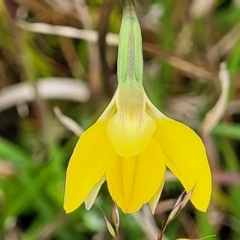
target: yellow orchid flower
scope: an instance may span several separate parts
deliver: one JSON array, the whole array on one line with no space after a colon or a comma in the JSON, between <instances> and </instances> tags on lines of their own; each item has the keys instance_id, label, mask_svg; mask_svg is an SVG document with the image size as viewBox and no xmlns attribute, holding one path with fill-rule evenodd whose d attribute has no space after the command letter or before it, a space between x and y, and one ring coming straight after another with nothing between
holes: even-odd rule
<instances>
[{"instance_id":1,"label":"yellow orchid flower","mask_svg":"<svg viewBox=\"0 0 240 240\"><path fill-rule=\"evenodd\" d=\"M164 177L167 166L180 181L187 192L193 189L190 200L197 209L205 212L210 202L211 190L211 174L204 146L200 138L188 127L181 123L169 118L160 112L149 100L142 85L143 65L141 32L135 10L130 0L126 0L124 5L123 18L120 32L118 60L118 87L112 100L97 122L83 133L76 146L70 160L67 171L65 193L64 208L67 213L74 211L84 202L87 209L91 208L100 189L102 184L106 180L110 194L113 200L124 212L131 213L138 211L144 204L149 203L153 213L154 212L164 184Z\"/></svg>"}]
</instances>

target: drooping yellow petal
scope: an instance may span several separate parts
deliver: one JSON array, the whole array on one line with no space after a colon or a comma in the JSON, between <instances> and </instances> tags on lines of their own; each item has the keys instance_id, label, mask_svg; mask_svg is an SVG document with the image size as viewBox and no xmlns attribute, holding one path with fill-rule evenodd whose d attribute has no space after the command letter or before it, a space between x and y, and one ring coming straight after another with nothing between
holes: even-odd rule
<instances>
[{"instance_id":1,"label":"drooping yellow petal","mask_svg":"<svg viewBox=\"0 0 240 240\"><path fill-rule=\"evenodd\" d=\"M193 193L190 199L197 209L201 211L206 212L210 201L212 189L212 180L211 171L208 165L207 164L203 164L199 177L197 180L196 184L195 184Z\"/></svg>"},{"instance_id":2,"label":"drooping yellow petal","mask_svg":"<svg viewBox=\"0 0 240 240\"><path fill-rule=\"evenodd\" d=\"M153 136L159 144L162 150L166 156L166 165L176 176L180 180L187 192L194 188L193 193L191 197L191 201L196 208L201 211L206 211L210 201L212 186L211 173L204 146L200 138L190 128L183 124L173 120L164 116L159 118L157 122L157 128Z\"/></svg>"},{"instance_id":3,"label":"drooping yellow petal","mask_svg":"<svg viewBox=\"0 0 240 240\"><path fill-rule=\"evenodd\" d=\"M67 170L66 182L65 191L64 208L67 213L73 211L81 205L85 200L96 184L101 180L105 173L105 162L103 156L104 149L106 145L107 140L106 129L107 121L101 120L97 122L85 132L83 134L80 138L75 148L70 160Z\"/></svg>"},{"instance_id":4,"label":"drooping yellow petal","mask_svg":"<svg viewBox=\"0 0 240 240\"><path fill-rule=\"evenodd\" d=\"M129 157L134 156L140 153L147 148L148 145L156 128L156 124L154 120L145 112L145 100L144 91L142 85L134 83L122 84L119 88L117 94L116 100L117 108L117 112L114 117L110 118L107 128L107 132L109 139L118 155L125 157Z\"/></svg>"},{"instance_id":5,"label":"drooping yellow petal","mask_svg":"<svg viewBox=\"0 0 240 240\"><path fill-rule=\"evenodd\" d=\"M122 157L116 154L110 142L106 145L105 154L107 160L106 174L106 178L108 185L109 191L113 199L121 209L125 212L132 213L138 211L142 205L150 201L157 192L163 180L165 172L165 166L161 150L157 144L154 139L152 139L147 149L140 154L136 156L127 158Z\"/></svg>"}]
</instances>

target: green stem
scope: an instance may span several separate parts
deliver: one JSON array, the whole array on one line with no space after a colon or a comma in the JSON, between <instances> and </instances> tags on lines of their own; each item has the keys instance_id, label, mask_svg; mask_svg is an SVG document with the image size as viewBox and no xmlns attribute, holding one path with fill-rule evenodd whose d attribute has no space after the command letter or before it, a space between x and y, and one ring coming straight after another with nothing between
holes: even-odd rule
<instances>
[{"instance_id":1,"label":"green stem","mask_svg":"<svg viewBox=\"0 0 240 240\"><path fill-rule=\"evenodd\" d=\"M126 82L137 82L142 84L143 72L143 67L142 44L142 40L141 31L137 16L135 12L135 8L132 0L123 0L123 17L119 37L118 63L118 80L119 84Z\"/></svg>"}]
</instances>

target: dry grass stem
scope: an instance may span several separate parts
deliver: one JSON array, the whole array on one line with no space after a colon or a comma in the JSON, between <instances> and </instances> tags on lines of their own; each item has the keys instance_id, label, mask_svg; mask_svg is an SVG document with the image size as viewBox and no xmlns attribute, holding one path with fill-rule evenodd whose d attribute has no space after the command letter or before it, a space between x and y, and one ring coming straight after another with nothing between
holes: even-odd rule
<instances>
[{"instance_id":1,"label":"dry grass stem","mask_svg":"<svg viewBox=\"0 0 240 240\"><path fill-rule=\"evenodd\" d=\"M220 120L224 114L226 110L228 102L228 95L230 84L230 77L228 72L226 68L226 64L224 63L223 62L220 66L219 77L221 88L221 94L216 104L207 114L203 122L203 128L202 126L204 136L208 135L211 131L216 125Z\"/></svg>"},{"instance_id":2,"label":"dry grass stem","mask_svg":"<svg viewBox=\"0 0 240 240\"><path fill-rule=\"evenodd\" d=\"M36 86L39 96L43 99L52 99L69 100L83 102L87 101L90 97L90 93L88 88L86 84L80 80L75 80L67 78L46 78L44 79L39 79L36 82ZM32 84L25 82L26 83L21 83L10 86L5 88L0 91L0 112L9 108L26 102L33 101L36 97L36 93Z\"/></svg>"}]
</instances>

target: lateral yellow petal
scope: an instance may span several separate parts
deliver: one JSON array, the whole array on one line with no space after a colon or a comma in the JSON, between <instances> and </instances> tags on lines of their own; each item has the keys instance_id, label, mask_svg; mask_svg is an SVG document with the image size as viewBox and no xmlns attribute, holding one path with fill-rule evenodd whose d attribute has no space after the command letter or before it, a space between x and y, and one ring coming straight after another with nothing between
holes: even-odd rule
<instances>
[{"instance_id":1,"label":"lateral yellow petal","mask_svg":"<svg viewBox=\"0 0 240 240\"><path fill-rule=\"evenodd\" d=\"M100 120L87 130L87 131L83 133L78 142L71 157L67 170L65 190L64 208L67 213L74 211L77 208L83 203L96 184L101 180L105 173L105 162L103 157L104 149L106 145L107 139L106 129L107 121Z\"/></svg>"},{"instance_id":2,"label":"lateral yellow petal","mask_svg":"<svg viewBox=\"0 0 240 240\"><path fill-rule=\"evenodd\" d=\"M201 211L206 212L209 204L210 202L212 190L212 178L211 171L208 165L206 164L201 164L203 165L196 183L194 187L194 190L190 199L196 208Z\"/></svg>"},{"instance_id":3,"label":"lateral yellow petal","mask_svg":"<svg viewBox=\"0 0 240 240\"><path fill-rule=\"evenodd\" d=\"M205 212L209 204L211 195L212 187L211 173L204 146L200 138L196 134L195 132L185 125L164 116L160 118L157 122L157 128L153 136L159 144L162 150L166 156L166 164L169 169L173 172L183 185L187 192L194 188L193 194L190 199L195 207L199 210Z\"/></svg>"},{"instance_id":4,"label":"lateral yellow petal","mask_svg":"<svg viewBox=\"0 0 240 240\"><path fill-rule=\"evenodd\" d=\"M150 201L158 191L162 183L164 177L165 171L165 164L163 159L163 155L159 147L154 139L151 139L150 143L147 149L137 156L125 158L120 156L115 153L114 149L111 145L111 143L108 143L105 152L107 161L106 174L106 180L108 185L109 191L113 199L120 208L125 212L132 213L138 211L142 206L144 204Z\"/></svg>"}]
</instances>

